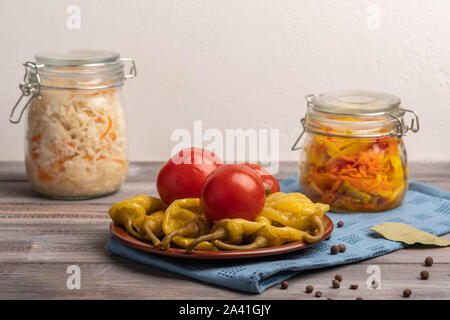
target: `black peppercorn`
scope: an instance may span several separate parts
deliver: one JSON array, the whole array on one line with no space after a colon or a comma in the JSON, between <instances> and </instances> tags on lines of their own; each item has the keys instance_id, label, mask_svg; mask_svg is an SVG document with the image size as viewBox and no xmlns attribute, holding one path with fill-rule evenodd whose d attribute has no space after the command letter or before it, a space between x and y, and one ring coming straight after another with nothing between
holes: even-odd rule
<instances>
[{"instance_id":1,"label":"black peppercorn","mask_svg":"<svg viewBox=\"0 0 450 320\"><path fill-rule=\"evenodd\" d=\"M342 275L338 274L335 275L335 280L340 281L338 282L342 282L343 278Z\"/></svg>"},{"instance_id":2,"label":"black peppercorn","mask_svg":"<svg viewBox=\"0 0 450 320\"><path fill-rule=\"evenodd\" d=\"M420 272L420 277L422 280L426 280L429 279L429 272L425 270Z\"/></svg>"},{"instance_id":3,"label":"black peppercorn","mask_svg":"<svg viewBox=\"0 0 450 320\"><path fill-rule=\"evenodd\" d=\"M352 284L351 286L350 284L350 289L354 290L358 289L358 285L356 284Z\"/></svg>"},{"instance_id":4,"label":"black peppercorn","mask_svg":"<svg viewBox=\"0 0 450 320\"><path fill-rule=\"evenodd\" d=\"M332 287L335 288L340 288L340 282L337 280L333 280L332 283Z\"/></svg>"},{"instance_id":5,"label":"black peppercorn","mask_svg":"<svg viewBox=\"0 0 450 320\"><path fill-rule=\"evenodd\" d=\"M433 258L429 256L425 259L425 260L424 262L426 266L432 266L433 262Z\"/></svg>"},{"instance_id":6,"label":"black peppercorn","mask_svg":"<svg viewBox=\"0 0 450 320\"><path fill-rule=\"evenodd\" d=\"M337 224L338 227L340 228L344 226L344 222L343 221L339 221Z\"/></svg>"},{"instance_id":7,"label":"black peppercorn","mask_svg":"<svg viewBox=\"0 0 450 320\"><path fill-rule=\"evenodd\" d=\"M346 246L344 244L340 244L338 245L339 251L340 252L345 252L346 250Z\"/></svg>"},{"instance_id":8,"label":"black peppercorn","mask_svg":"<svg viewBox=\"0 0 450 320\"><path fill-rule=\"evenodd\" d=\"M315 294L316 297L321 297L322 296L322 292L320 291L316 291Z\"/></svg>"},{"instance_id":9,"label":"black peppercorn","mask_svg":"<svg viewBox=\"0 0 450 320\"><path fill-rule=\"evenodd\" d=\"M315 288L311 285L307 285L306 288L305 292L308 293L312 293L314 289Z\"/></svg>"},{"instance_id":10,"label":"black peppercorn","mask_svg":"<svg viewBox=\"0 0 450 320\"><path fill-rule=\"evenodd\" d=\"M409 289L405 289L403 292L403 296L405 297L409 297L410 296L412 292L411 289L407 288Z\"/></svg>"},{"instance_id":11,"label":"black peppercorn","mask_svg":"<svg viewBox=\"0 0 450 320\"><path fill-rule=\"evenodd\" d=\"M373 286L371 287L375 289L379 287L379 285L378 281L374 280L373 280L371 284Z\"/></svg>"},{"instance_id":12,"label":"black peppercorn","mask_svg":"<svg viewBox=\"0 0 450 320\"><path fill-rule=\"evenodd\" d=\"M281 284L281 289L287 289L289 285L288 281L282 281Z\"/></svg>"},{"instance_id":13,"label":"black peppercorn","mask_svg":"<svg viewBox=\"0 0 450 320\"><path fill-rule=\"evenodd\" d=\"M331 254L336 254L340 252L338 251L340 251L338 246L334 245L332 245L330 251L331 249Z\"/></svg>"}]
</instances>

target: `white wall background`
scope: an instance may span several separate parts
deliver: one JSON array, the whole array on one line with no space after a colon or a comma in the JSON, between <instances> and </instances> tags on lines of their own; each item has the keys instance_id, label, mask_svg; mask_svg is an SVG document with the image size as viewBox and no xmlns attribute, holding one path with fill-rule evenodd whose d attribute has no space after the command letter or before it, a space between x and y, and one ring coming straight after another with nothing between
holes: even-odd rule
<instances>
[{"instance_id":1,"label":"white wall background","mask_svg":"<svg viewBox=\"0 0 450 320\"><path fill-rule=\"evenodd\" d=\"M135 160L166 160L175 142L170 141L171 132L177 128L193 129L193 120L202 120L205 128L280 128L280 156L282 160L297 160L297 155L289 150L299 132L299 120L305 111L304 94L343 89L364 89L386 91L400 96L405 106L415 109L420 113L422 127L420 134L412 134L406 138L410 160L421 161L450 160L450 0L421 1L417 0L338 0L305 1L289 0L122 0L0 0L1 67L0 78L0 160L22 160L24 124L14 126L7 121L11 107L19 96L18 84L23 76L23 62L32 58L34 53L50 49L93 48L115 50L136 60L139 74L137 79L127 83L125 88L130 144L130 159ZM70 30L66 27L67 7L76 3L81 9L81 30ZM380 18L377 26L376 10Z\"/></svg>"}]
</instances>

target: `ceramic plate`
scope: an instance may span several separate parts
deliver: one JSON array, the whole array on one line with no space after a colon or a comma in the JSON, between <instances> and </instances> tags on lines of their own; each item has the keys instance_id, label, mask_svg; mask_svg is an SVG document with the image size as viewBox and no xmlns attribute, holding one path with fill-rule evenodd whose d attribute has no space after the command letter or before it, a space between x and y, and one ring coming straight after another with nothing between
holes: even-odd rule
<instances>
[{"instance_id":1,"label":"ceramic plate","mask_svg":"<svg viewBox=\"0 0 450 320\"><path fill-rule=\"evenodd\" d=\"M138 250L154 254L174 257L178 258L197 259L226 259L247 258L268 256L300 250L313 245L302 241L293 242L280 246L248 250L216 251L194 251L190 254L186 254L184 249L175 248L171 248L163 250L155 247L149 243L136 239L131 236L121 227L112 222L110 226L110 230L114 237L128 246ZM324 222L325 232L320 242L328 238L333 230L333 224L330 218L326 215L324 215Z\"/></svg>"}]
</instances>

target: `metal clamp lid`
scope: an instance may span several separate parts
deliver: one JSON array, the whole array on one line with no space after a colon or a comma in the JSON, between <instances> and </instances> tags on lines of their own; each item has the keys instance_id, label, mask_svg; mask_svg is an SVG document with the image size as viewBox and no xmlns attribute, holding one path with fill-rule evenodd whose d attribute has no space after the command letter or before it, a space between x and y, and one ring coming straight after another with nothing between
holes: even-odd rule
<instances>
[{"instance_id":1,"label":"metal clamp lid","mask_svg":"<svg viewBox=\"0 0 450 320\"><path fill-rule=\"evenodd\" d=\"M327 132L327 133L315 130L308 125L307 120L307 115L300 120L302 127L302 131L291 148L292 151L300 150L302 148L298 146L305 132L327 136L347 138L349 137L356 138L370 138L383 137L387 136L400 138L404 136L409 131L418 132L420 128L419 121L419 117L417 113L413 110L398 107L397 110L404 114L405 113L410 113L414 116L411 120L410 125L405 125L403 118L393 113L385 113L386 116L390 117L396 121L394 128L390 132L382 133L372 133L356 135L344 135L331 133ZM304 97L306 98L308 110L310 107L316 95L310 94ZM339 113L340 116L358 116L362 115L365 116L371 115L366 113L362 114L352 113ZM380 115L379 113L372 115Z\"/></svg>"},{"instance_id":2,"label":"metal clamp lid","mask_svg":"<svg viewBox=\"0 0 450 320\"><path fill-rule=\"evenodd\" d=\"M32 62L26 62L23 64L25 67L25 71L24 80L18 85L22 93L12 109L9 117L9 121L14 124L16 124L20 122L25 111L35 97L39 99L42 99L41 90L42 88L57 89L84 90L95 89L95 90L116 87L122 85L124 80L137 78L137 70L135 61L130 58L121 58L116 61L123 64L123 68L125 68L126 63L132 63L128 73L125 73L122 79L117 82L105 85L85 87L81 88L70 88L46 86L47 85L42 84L38 69L46 66ZM24 97L28 97L29 95L30 97L20 109L18 108ZM17 110L21 110L16 120L14 117ZM68 67L84 66L80 64L78 65L65 65ZM102 65L106 65L107 63L103 64L97 64L94 66Z\"/></svg>"}]
</instances>

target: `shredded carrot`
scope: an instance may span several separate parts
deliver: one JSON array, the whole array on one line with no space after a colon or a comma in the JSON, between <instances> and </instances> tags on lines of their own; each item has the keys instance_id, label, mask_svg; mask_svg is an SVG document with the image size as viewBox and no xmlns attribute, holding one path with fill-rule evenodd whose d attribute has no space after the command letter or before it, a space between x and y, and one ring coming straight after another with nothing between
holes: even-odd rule
<instances>
[{"instance_id":1,"label":"shredded carrot","mask_svg":"<svg viewBox=\"0 0 450 320\"><path fill-rule=\"evenodd\" d=\"M126 162L121 159L117 158L114 158L110 160L112 160L120 163L124 166L122 167L126 167Z\"/></svg>"},{"instance_id":2,"label":"shredded carrot","mask_svg":"<svg viewBox=\"0 0 450 320\"><path fill-rule=\"evenodd\" d=\"M38 169L38 177L40 180L47 181L51 181L55 178L49 174L41 169L39 167Z\"/></svg>"},{"instance_id":3,"label":"shredded carrot","mask_svg":"<svg viewBox=\"0 0 450 320\"><path fill-rule=\"evenodd\" d=\"M90 161L94 159L94 157L90 155L85 155L81 158L86 159Z\"/></svg>"},{"instance_id":4,"label":"shredded carrot","mask_svg":"<svg viewBox=\"0 0 450 320\"><path fill-rule=\"evenodd\" d=\"M37 157L39 156L36 152L32 153L32 158L34 163L37 168L38 176L37 174L38 179L42 180L43 181L51 181L55 178L52 176L44 170L42 168L38 162Z\"/></svg>"},{"instance_id":5,"label":"shredded carrot","mask_svg":"<svg viewBox=\"0 0 450 320\"><path fill-rule=\"evenodd\" d=\"M306 154L304 162L301 166L300 183L309 197L314 201L328 203L335 209L340 209L354 211L378 211L387 209L398 205L402 200L406 183L406 174L402 162L398 139L394 137L387 137L368 140L348 137L344 138L314 136L304 148Z\"/></svg>"},{"instance_id":6,"label":"shredded carrot","mask_svg":"<svg viewBox=\"0 0 450 320\"><path fill-rule=\"evenodd\" d=\"M31 137L31 141L34 142L38 142L40 140L41 136L41 134L37 134L39 135L35 135Z\"/></svg>"},{"instance_id":7,"label":"shredded carrot","mask_svg":"<svg viewBox=\"0 0 450 320\"><path fill-rule=\"evenodd\" d=\"M109 134L110 137L112 141L115 141L117 137L115 133L116 132L111 131Z\"/></svg>"},{"instance_id":8,"label":"shredded carrot","mask_svg":"<svg viewBox=\"0 0 450 320\"><path fill-rule=\"evenodd\" d=\"M107 134L108 134L111 129L112 125L112 120L110 116L108 115L107 114L108 121L108 125L106 131L100 136L100 140L101 139L105 138Z\"/></svg>"}]
</instances>

